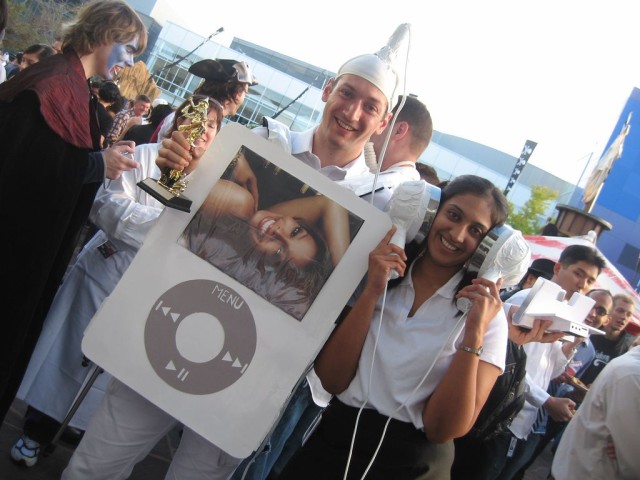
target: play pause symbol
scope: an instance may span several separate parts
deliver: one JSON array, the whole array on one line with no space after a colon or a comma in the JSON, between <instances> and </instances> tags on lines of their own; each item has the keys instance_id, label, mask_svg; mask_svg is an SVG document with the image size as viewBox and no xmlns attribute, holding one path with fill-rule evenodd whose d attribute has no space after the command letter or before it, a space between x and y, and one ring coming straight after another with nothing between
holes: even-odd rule
<instances>
[{"instance_id":1,"label":"play pause symbol","mask_svg":"<svg viewBox=\"0 0 640 480\"><path fill-rule=\"evenodd\" d=\"M189 371L184 368L183 367L177 375L177 378L180 380L184 382L187 377L189 373ZM177 370L175 365L173 361L169 361L165 368L167 370L171 370L173 371Z\"/></svg>"}]
</instances>

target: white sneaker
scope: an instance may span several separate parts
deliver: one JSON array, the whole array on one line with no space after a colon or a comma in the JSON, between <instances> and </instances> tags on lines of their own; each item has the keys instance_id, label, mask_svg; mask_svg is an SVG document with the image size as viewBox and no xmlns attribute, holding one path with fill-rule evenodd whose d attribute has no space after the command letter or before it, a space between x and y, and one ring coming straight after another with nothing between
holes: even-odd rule
<instances>
[{"instance_id":1,"label":"white sneaker","mask_svg":"<svg viewBox=\"0 0 640 480\"><path fill-rule=\"evenodd\" d=\"M24 435L11 447L11 457L16 462L25 465L26 467L30 467L36 464L40 450L40 444Z\"/></svg>"}]
</instances>

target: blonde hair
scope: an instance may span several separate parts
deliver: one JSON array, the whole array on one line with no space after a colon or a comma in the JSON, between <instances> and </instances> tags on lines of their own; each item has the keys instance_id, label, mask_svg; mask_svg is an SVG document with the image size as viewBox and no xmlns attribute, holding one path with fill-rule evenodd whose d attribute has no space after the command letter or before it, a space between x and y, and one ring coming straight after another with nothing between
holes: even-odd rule
<instances>
[{"instance_id":1,"label":"blonde hair","mask_svg":"<svg viewBox=\"0 0 640 480\"><path fill-rule=\"evenodd\" d=\"M613 296L613 303L620 302L630 305L635 307L635 303L633 299L630 295L620 293Z\"/></svg>"},{"instance_id":2,"label":"blonde hair","mask_svg":"<svg viewBox=\"0 0 640 480\"><path fill-rule=\"evenodd\" d=\"M134 54L138 55L146 48L147 40L147 31L139 16L128 4L120 0L97 0L84 5L78 12L74 21L64 27L62 41L62 50L72 48L79 55L91 54L97 46L116 43L122 44L131 41L137 37L138 41L138 47Z\"/></svg>"}]
</instances>

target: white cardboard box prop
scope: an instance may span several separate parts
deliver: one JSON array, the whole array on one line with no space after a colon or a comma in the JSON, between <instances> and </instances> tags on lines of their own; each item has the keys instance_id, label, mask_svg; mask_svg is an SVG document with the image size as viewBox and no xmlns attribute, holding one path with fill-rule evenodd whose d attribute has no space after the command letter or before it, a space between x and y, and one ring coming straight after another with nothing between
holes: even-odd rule
<instances>
[{"instance_id":1,"label":"white cardboard box prop","mask_svg":"<svg viewBox=\"0 0 640 480\"><path fill-rule=\"evenodd\" d=\"M539 276L520 307L513 316L513 324L532 329L535 319L551 320L552 324L548 327L548 331L560 331L572 335L587 337L591 334L605 334L602 330L596 329L585 324L584 321L595 303L593 299L575 292L568 301L563 301L566 293L559 285Z\"/></svg>"},{"instance_id":2,"label":"white cardboard box prop","mask_svg":"<svg viewBox=\"0 0 640 480\"><path fill-rule=\"evenodd\" d=\"M195 431L233 456L246 457L256 449L273 426L296 383L315 357L332 330L336 319L366 271L369 253L392 225L389 217L243 126L230 124L223 128L206 154L184 193L193 203L190 214L170 209L164 210L128 270L87 328L82 345L85 355L121 381ZM351 228L351 243L317 295L295 317L251 289L190 251L181 240L183 232L215 184L241 149L247 149L263 159L275 175L290 175L314 191L327 197L348 210L358 228Z\"/></svg>"}]
</instances>

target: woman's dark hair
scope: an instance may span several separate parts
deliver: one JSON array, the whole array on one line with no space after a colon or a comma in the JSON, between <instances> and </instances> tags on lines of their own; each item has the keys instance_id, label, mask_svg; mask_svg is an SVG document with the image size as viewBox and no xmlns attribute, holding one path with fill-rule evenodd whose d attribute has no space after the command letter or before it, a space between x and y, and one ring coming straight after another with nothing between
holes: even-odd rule
<instances>
[{"instance_id":1,"label":"woman's dark hair","mask_svg":"<svg viewBox=\"0 0 640 480\"><path fill-rule=\"evenodd\" d=\"M505 196L492 182L476 175L461 175L449 181L443 182L439 185L441 192L441 200L439 205L438 214L447 201L459 195L469 194L490 199L492 204L491 215L491 228L504 224L507 218L508 212L508 204ZM406 247L407 259L406 265L410 265L427 247L428 234L421 244L414 242L409 243ZM465 271L463 278L458 286L456 292L472 282L470 281L476 277L476 272L468 273ZM392 287L400 283L401 278L390 281L389 286Z\"/></svg>"},{"instance_id":2,"label":"woman's dark hair","mask_svg":"<svg viewBox=\"0 0 640 480\"><path fill-rule=\"evenodd\" d=\"M124 109L128 101L126 97L122 96L119 96L116 100L106 107L107 111L117 114L118 113Z\"/></svg>"},{"instance_id":3,"label":"woman's dark hair","mask_svg":"<svg viewBox=\"0 0 640 480\"><path fill-rule=\"evenodd\" d=\"M313 239L317 248L316 254L311 262L304 266L296 266L288 263L283 271L290 270L288 274L289 281L296 285L309 296L315 297L322 287L333 269L332 261L328 246L325 239L316 228L305 220L299 217L293 217L296 221Z\"/></svg>"},{"instance_id":4,"label":"woman's dark hair","mask_svg":"<svg viewBox=\"0 0 640 480\"><path fill-rule=\"evenodd\" d=\"M24 50L23 54L35 54L38 56L38 60L40 61L47 57L51 56L56 54L56 51L51 47L47 45L43 44L35 44L30 46Z\"/></svg>"},{"instance_id":5,"label":"woman's dark hair","mask_svg":"<svg viewBox=\"0 0 640 480\"><path fill-rule=\"evenodd\" d=\"M491 199L493 206L491 214L492 228L504 224L508 214L508 206L507 201L504 195L493 183L486 179L475 175L461 175L449 181L440 184L442 192L440 205L442 205L449 199L461 194L470 194Z\"/></svg>"},{"instance_id":6,"label":"woman's dark hair","mask_svg":"<svg viewBox=\"0 0 640 480\"><path fill-rule=\"evenodd\" d=\"M99 85L98 95L100 99L104 102L108 103L112 103L121 97L121 93L119 89L118 85L113 82L109 81L104 81Z\"/></svg>"},{"instance_id":7,"label":"woman's dark hair","mask_svg":"<svg viewBox=\"0 0 640 480\"><path fill-rule=\"evenodd\" d=\"M162 104L153 108L149 117L149 123L156 128L159 126L163 119L173 112L173 108L169 105Z\"/></svg>"}]
</instances>

